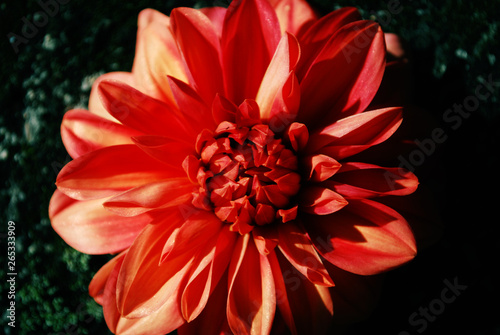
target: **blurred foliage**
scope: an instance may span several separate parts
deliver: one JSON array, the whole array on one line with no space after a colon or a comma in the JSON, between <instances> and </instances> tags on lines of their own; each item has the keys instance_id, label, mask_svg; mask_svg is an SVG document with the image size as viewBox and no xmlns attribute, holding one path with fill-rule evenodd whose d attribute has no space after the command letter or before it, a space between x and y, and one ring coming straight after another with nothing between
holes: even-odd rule
<instances>
[{"instance_id":1,"label":"blurred foliage","mask_svg":"<svg viewBox=\"0 0 500 335\"><path fill-rule=\"evenodd\" d=\"M204 1L153 0L149 1L86 1L72 0L58 7L52 16L40 16L41 7L37 1L6 1L0 3L1 47L0 77L2 85L0 92L0 172L1 176L0 205L2 212L0 264L6 267L5 233L8 220L16 221L16 267L18 275L16 285L16 330L21 334L109 334L103 319L101 308L88 296L87 287L93 275L109 257L84 255L70 248L51 228L47 210L57 173L70 160L60 140L59 129L64 112L75 107L86 107L92 82L100 74L112 71L129 71L134 57L137 16L141 9L151 7L168 14L174 6L227 6L226 0ZM323 14L342 6L357 6L365 18L378 20L385 31L395 32L405 39L413 55L418 103L438 116L455 102L460 102L491 74L495 81L500 81L499 58L500 1L474 1L444 0L437 3L426 0L400 1L339 1L313 0L312 4ZM481 104L469 127L457 133L450 145L467 146L467 155L485 156L487 169L497 165L498 159L488 148L498 147L499 104L497 94ZM10 33L21 35L25 20L41 22L34 36L16 52L6 36ZM7 324L4 306L7 286L3 277L1 281L2 321L0 326L6 334L15 334ZM391 329L402 330L407 324L407 315L419 305L419 297L413 297L413 305L403 310L401 318ZM443 276L463 271L461 262L455 259L438 275L438 285L442 285ZM488 295L493 285L490 277L483 275L479 293ZM471 264L479 261L478 250L469 248L466 254ZM455 154L462 155L462 149L451 149L449 164L461 163ZM405 278L413 270L403 269L392 278ZM423 269L427 263L417 261L417 269ZM450 253L445 244L436 250ZM366 325L349 334L362 333ZM484 325L485 334L494 328ZM450 201L447 206L462 205ZM457 135L467 135L463 141ZM436 258L425 256L429 262Z\"/></svg>"}]
</instances>

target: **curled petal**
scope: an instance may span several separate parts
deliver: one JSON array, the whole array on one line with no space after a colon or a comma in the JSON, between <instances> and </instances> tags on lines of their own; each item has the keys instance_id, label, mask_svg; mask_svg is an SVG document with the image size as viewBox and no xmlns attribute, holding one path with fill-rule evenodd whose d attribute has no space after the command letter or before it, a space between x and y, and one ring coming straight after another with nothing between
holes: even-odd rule
<instances>
[{"instance_id":1,"label":"curled petal","mask_svg":"<svg viewBox=\"0 0 500 335\"><path fill-rule=\"evenodd\" d=\"M348 206L343 210L328 216L316 217L314 223L308 224L306 228L312 241L323 256L330 262L340 268L353 273L363 275L373 275L394 268L414 258L416 251L415 241L409 225L403 217L389 207L373 201L364 199L365 200L351 200Z\"/></svg>"},{"instance_id":2,"label":"curled petal","mask_svg":"<svg viewBox=\"0 0 500 335\"><path fill-rule=\"evenodd\" d=\"M347 205L347 201L343 197L337 193L327 188L316 186L311 186L304 189L300 195L299 208L303 211L312 214L321 215L325 215L333 213L339 210Z\"/></svg>"},{"instance_id":3,"label":"curled petal","mask_svg":"<svg viewBox=\"0 0 500 335\"><path fill-rule=\"evenodd\" d=\"M305 165L309 171L308 176L309 179L314 182L318 182L325 181L339 171L341 164L334 159L328 156L319 154L305 157L304 160Z\"/></svg>"},{"instance_id":4,"label":"curled petal","mask_svg":"<svg viewBox=\"0 0 500 335\"><path fill-rule=\"evenodd\" d=\"M289 126L286 134L286 138L296 152L303 150L306 146L308 142L309 138L309 133L307 127L303 124L295 122Z\"/></svg>"}]
</instances>

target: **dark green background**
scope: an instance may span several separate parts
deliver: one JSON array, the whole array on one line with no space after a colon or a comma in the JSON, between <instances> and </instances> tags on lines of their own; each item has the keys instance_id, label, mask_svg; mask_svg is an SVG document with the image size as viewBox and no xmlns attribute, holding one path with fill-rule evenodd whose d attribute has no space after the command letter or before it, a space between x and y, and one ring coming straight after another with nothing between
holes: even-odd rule
<instances>
[{"instance_id":1,"label":"dark green background","mask_svg":"<svg viewBox=\"0 0 500 335\"><path fill-rule=\"evenodd\" d=\"M130 71L134 54L137 16L142 8L151 7L168 14L172 7L226 5L228 1L86 1L70 0L24 45L15 53L6 36L11 32L21 35L23 16L32 21L41 8L37 2L10 1L1 3L0 122L0 202L1 218L0 255L1 309L0 332L15 334L7 325L6 310L6 233L8 220L15 220L17 237L16 330L19 334L108 334L100 307L88 296L87 287L93 275L108 257L83 255L67 246L52 229L46 213L58 171L69 159L61 143L59 128L64 112L76 106L86 107L92 80L99 74L119 70ZM493 271L498 268L498 218L499 114L499 87L456 131L441 123L449 138L437 153L443 175L438 203L445 226L444 235L437 244L421 252L414 261L388 275L380 304L369 319L350 328L347 334L398 334L403 330L415 335L417 329L408 323L408 316L440 296L444 280L456 278L468 288L426 329L425 334L500 334L498 280ZM413 55L416 104L431 112L440 124L444 111L474 94L475 88L491 75L494 81L500 82L500 1L401 1L398 14L387 16L389 1L339 1L313 0L312 4L323 14L339 6L353 5L360 8L365 18L378 19L384 30L397 33L406 40Z\"/></svg>"}]
</instances>

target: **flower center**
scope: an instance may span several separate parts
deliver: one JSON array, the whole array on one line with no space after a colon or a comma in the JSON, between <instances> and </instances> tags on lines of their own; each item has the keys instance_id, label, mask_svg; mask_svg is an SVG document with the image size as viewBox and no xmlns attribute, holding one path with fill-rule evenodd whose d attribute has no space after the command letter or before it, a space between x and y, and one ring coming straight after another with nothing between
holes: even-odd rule
<instances>
[{"instance_id":1,"label":"flower center","mask_svg":"<svg viewBox=\"0 0 500 335\"><path fill-rule=\"evenodd\" d=\"M205 129L199 134L196 145L197 157L191 155L186 158L183 165L190 179L197 182L200 186L199 190L194 193L193 203L196 207L207 210L212 210L222 221L232 224L231 230L245 233L251 230L256 225L265 225L277 221L287 222L295 218L297 211L297 207L293 197L298 191L300 187L300 177L297 171L298 161L294 152L285 145L267 125L259 124L248 126L238 126L233 123L225 121L219 124L214 134Z\"/></svg>"}]
</instances>

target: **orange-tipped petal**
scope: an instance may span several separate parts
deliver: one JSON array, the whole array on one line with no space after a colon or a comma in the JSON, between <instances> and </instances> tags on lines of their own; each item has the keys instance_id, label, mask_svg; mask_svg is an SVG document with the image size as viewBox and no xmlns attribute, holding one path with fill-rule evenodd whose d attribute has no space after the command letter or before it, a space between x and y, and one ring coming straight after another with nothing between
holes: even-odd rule
<instances>
[{"instance_id":1,"label":"orange-tipped petal","mask_svg":"<svg viewBox=\"0 0 500 335\"><path fill-rule=\"evenodd\" d=\"M79 200L87 200L101 198L114 195L138 186L164 179L183 175L183 171L170 169L153 158L146 154L135 145L121 145L119 146L105 147L80 157L68 163L60 172L57 178L56 184L59 190L67 195Z\"/></svg>"},{"instance_id":2,"label":"orange-tipped petal","mask_svg":"<svg viewBox=\"0 0 500 335\"><path fill-rule=\"evenodd\" d=\"M104 147L123 144L133 144L131 137L141 135L141 133L120 124L101 117L82 109L74 109L65 113L61 126L61 136L66 149L72 158L76 158L80 156Z\"/></svg>"},{"instance_id":3,"label":"orange-tipped petal","mask_svg":"<svg viewBox=\"0 0 500 335\"><path fill-rule=\"evenodd\" d=\"M92 254L98 254L115 253L123 250L131 245L135 238L151 219L144 215L133 218L123 218L104 209L102 205L103 199L84 201L78 201L70 198L58 190L56 190L53 195L49 205L49 216L54 230L71 246L81 252Z\"/></svg>"},{"instance_id":4,"label":"orange-tipped petal","mask_svg":"<svg viewBox=\"0 0 500 335\"><path fill-rule=\"evenodd\" d=\"M98 77L94 82L91 89L89 100L89 111L94 114L101 117L114 122L118 122L116 118L109 114L102 102L99 95L98 88L101 81L105 80L109 80L121 82L128 85L132 87L136 87L136 83L133 74L128 72L113 72L109 73L106 73Z\"/></svg>"},{"instance_id":5,"label":"orange-tipped petal","mask_svg":"<svg viewBox=\"0 0 500 335\"><path fill-rule=\"evenodd\" d=\"M137 187L113 197L103 203L103 206L110 211L125 217L135 216L156 209L163 209L179 205L188 202L192 197L193 186L187 178L174 178L163 181L155 182Z\"/></svg>"},{"instance_id":6,"label":"orange-tipped petal","mask_svg":"<svg viewBox=\"0 0 500 335\"><path fill-rule=\"evenodd\" d=\"M300 47L297 40L293 35L286 33L281 40L262 80L259 90L255 99L260 108L260 118L265 121L268 121L272 116L271 111L278 94L290 76L290 72L294 70L300 56Z\"/></svg>"},{"instance_id":7,"label":"orange-tipped petal","mask_svg":"<svg viewBox=\"0 0 500 335\"><path fill-rule=\"evenodd\" d=\"M224 23L223 32L221 41L226 89L227 97L236 104L240 104L247 98L255 98L263 77L274 54L281 36L280 27L276 13L267 0L243 0L232 2L227 11Z\"/></svg>"},{"instance_id":8,"label":"orange-tipped petal","mask_svg":"<svg viewBox=\"0 0 500 335\"><path fill-rule=\"evenodd\" d=\"M271 5L275 8L279 21L282 33L288 32L295 35L305 26L317 19L317 17L313 10L305 0L270 0Z\"/></svg>"},{"instance_id":9,"label":"orange-tipped petal","mask_svg":"<svg viewBox=\"0 0 500 335\"><path fill-rule=\"evenodd\" d=\"M139 14L136 53L132 70L136 84L136 88L154 98L161 100L169 105L173 103L172 95L168 83L167 76L171 76L188 83L185 66L178 49L177 44L171 31L171 25L169 17L153 9L145 9Z\"/></svg>"},{"instance_id":10,"label":"orange-tipped petal","mask_svg":"<svg viewBox=\"0 0 500 335\"><path fill-rule=\"evenodd\" d=\"M306 151L322 153L338 160L348 157L367 149L388 139L398 128L402 121L402 109L397 107L395 108L387 108L366 112L348 117L342 119L311 134Z\"/></svg>"},{"instance_id":11,"label":"orange-tipped petal","mask_svg":"<svg viewBox=\"0 0 500 335\"><path fill-rule=\"evenodd\" d=\"M343 210L328 216L316 217L314 222L310 222L306 227L313 242L323 256L330 262L340 268L350 272L362 275L371 275L386 271L401 265L414 258L416 251L415 241L411 230L405 219L394 210L380 203L365 199L361 200L351 200L348 206Z\"/></svg>"}]
</instances>

